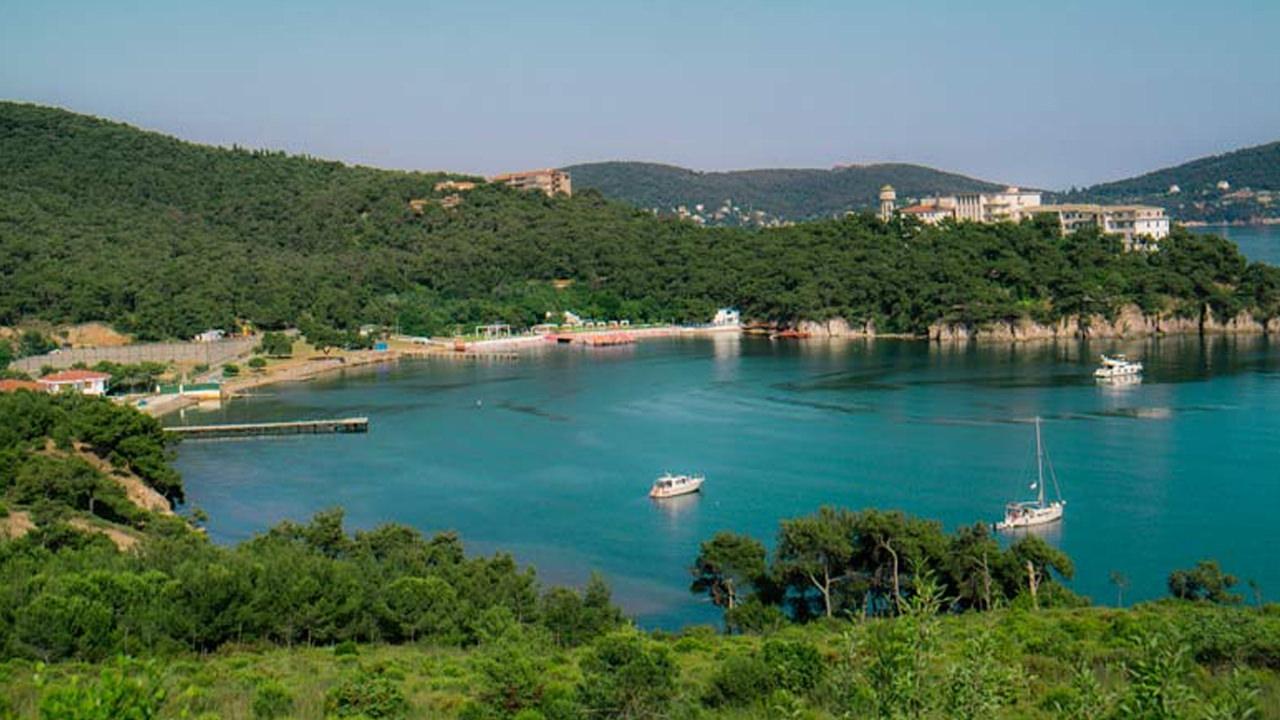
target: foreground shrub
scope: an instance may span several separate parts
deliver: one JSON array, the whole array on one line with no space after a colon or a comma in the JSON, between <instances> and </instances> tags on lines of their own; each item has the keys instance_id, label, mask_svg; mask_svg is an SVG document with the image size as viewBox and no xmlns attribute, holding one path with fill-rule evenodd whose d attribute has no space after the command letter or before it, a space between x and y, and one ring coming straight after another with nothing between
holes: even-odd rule
<instances>
[{"instance_id":1,"label":"foreground shrub","mask_svg":"<svg viewBox=\"0 0 1280 720\"><path fill-rule=\"evenodd\" d=\"M758 702L769 696L775 687L773 675L769 666L757 655L736 654L729 657L720 663L711 679L704 700L710 706L747 706Z\"/></svg>"},{"instance_id":2,"label":"foreground shrub","mask_svg":"<svg viewBox=\"0 0 1280 720\"><path fill-rule=\"evenodd\" d=\"M137 666L121 658L113 665L103 669L97 679L82 683L82 678L76 676L49 687L40 700L40 718L47 720L149 720L160 717L160 709L166 696L154 672L154 666L150 664ZM47 682L39 675L42 668L38 666L37 685L44 688Z\"/></svg>"},{"instance_id":3,"label":"foreground shrub","mask_svg":"<svg viewBox=\"0 0 1280 720\"><path fill-rule=\"evenodd\" d=\"M774 686L796 694L807 692L816 686L824 678L825 666L818 650L808 643L791 641L768 640L763 647L763 662L768 668L771 680Z\"/></svg>"},{"instance_id":4,"label":"foreground shrub","mask_svg":"<svg viewBox=\"0 0 1280 720\"><path fill-rule=\"evenodd\" d=\"M294 702L292 696L284 686L277 681L269 680L260 684L255 691L252 703L252 710L255 720L273 720L286 717L293 711Z\"/></svg>"},{"instance_id":5,"label":"foreground shrub","mask_svg":"<svg viewBox=\"0 0 1280 720\"><path fill-rule=\"evenodd\" d=\"M363 671L344 680L326 693L325 708L326 714L342 718L367 718L373 720L408 718L409 704L399 686L390 678L382 674Z\"/></svg>"},{"instance_id":6,"label":"foreground shrub","mask_svg":"<svg viewBox=\"0 0 1280 720\"><path fill-rule=\"evenodd\" d=\"M670 708L676 688L676 667L667 648L652 643L635 631L629 630L608 635L598 640L582 663L583 679L579 686L579 699L592 716L633 719L664 717Z\"/></svg>"}]
</instances>

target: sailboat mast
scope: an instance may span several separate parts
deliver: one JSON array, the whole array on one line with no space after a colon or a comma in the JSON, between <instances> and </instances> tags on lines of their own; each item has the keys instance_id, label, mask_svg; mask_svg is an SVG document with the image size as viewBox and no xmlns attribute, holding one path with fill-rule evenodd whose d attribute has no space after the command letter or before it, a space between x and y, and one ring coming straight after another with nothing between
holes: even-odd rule
<instances>
[{"instance_id":1,"label":"sailboat mast","mask_svg":"<svg viewBox=\"0 0 1280 720\"><path fill-rule=\"evenodd\" d=\"M1037 482L1039 506L1043 507L1045 503L1044 474L1043 469L1043 453L1040 423L1040 417L1036 415L1035 422L1038 478Z\"/></svg>"}]
</instances>

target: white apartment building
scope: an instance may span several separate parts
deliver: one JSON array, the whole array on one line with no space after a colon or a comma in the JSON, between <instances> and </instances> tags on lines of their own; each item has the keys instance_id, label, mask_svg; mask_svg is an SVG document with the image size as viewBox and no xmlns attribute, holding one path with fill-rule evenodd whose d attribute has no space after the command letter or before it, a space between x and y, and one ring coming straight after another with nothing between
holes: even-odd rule
<instances>
[{"instance_id":1,"label":"white apartment building","mask_svg":"<svg viewBox=\"0 0 1280 720\"><path fill-rule=\"evenodd\" d=\"M1154 206L1134 205L1065 204L1061 205L1042 205L1034 211L1038 213L1056 214L1064 233L1071 233L1083 226L1096 226L1105 233L1123 236L1125 251L1158 249L1152 241L1158 241L1167 237L1170 230L1170 222L1163 208Z\"/></svg>"},{"instance_id":2,"label":"white apartment building","mask_svg":"<svg viewBox=\"0 0 1280 720\"><path fill-rule=\"evenodd\" d=\"M903 209L903 213L913 216L928 224L935 224L949 217L959 220L988 223L1006 221L1017 222L1030 215L1031 209L1041 206L1041 193L1011 186L1002 191L994 192L975 192L925 198L919 204Z\"/></svg>"},{"instance_id":3,"label":"white apartment building","mask_svg":"<svg viewBox=\"0 0 1280 720\"><path fill-rule=\"evenodd\" d=\"M1027 215L1029 210L1041 206L1041 193L1022 190L1011 185L1002 192L962 193L954 196L956 218L963 220L970 220L980 222L997 222L1008 221L1017 222Z\"/></svg>"}]
</instances>

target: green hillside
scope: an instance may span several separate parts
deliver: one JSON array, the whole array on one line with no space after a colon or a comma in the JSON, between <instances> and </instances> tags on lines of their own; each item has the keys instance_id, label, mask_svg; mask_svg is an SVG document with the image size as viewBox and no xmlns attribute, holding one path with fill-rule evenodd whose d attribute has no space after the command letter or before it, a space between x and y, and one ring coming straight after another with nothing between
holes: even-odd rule
<instances>
[{"instance_id":1,"label":"green hillside","mask_svg":"<svg viewBox=\"0 0 1280 720\"><path fill-rule=\"evenodd\" d=\"M1063 195L1065 201L1134 202L1153 204L1165 207L1175 219L1184 221L1239 222L1280 217L1280 141L1203 158L1123 180L1096 185ZM1224 181L1229 185L1226 189L1219 188L1218 184ZM1169 192L1176 185L1179 192Z\"/></svg>"},{"instance_id":2,"label":"green hillside","mask_svg":"<svg viewBox=\"0 0 1280 720\"><path fill-rule=\"evenodd\" d=\"M978 324L1009 318L1051 319L1070 314L1113 311L1123 304L1196 316L1207 303L1222 317L1249 308L1262 318L1280 314L1280 271L1247 261L1226 240L1177 233L1155 254L1122 254L1117 240L1085 232L1061 239L1054 223L990 226L968 224L922 227L903 219L884 224L867 214L770 229L700 228L690 222L661 218L588 190L556 199L487 184L458 194L456 208L441 203L453 191L433 189L442 176L380 170L270 152L207 147L56 109L0 102L0 327L37 319L54 322L105 321L142 339L180 337L246 320L260 327L352 328L376 322L417 334L445 334L458 327L499 320L526 328L563 309L599 319L705 322L719 306L738 306L749 319L781 323L835 317L874 322L881 332L920 333L939 320Z\"/></svg>"},{"instance_id":3,"label":"green hillside","mask_svg":"<svg viewBox=\"0 0 1280 720\"><path fill-rule=\"evenodd\" d=\"M699 203L705 207L701 214L712 224L751 224L740 219L741 214L763 211L763 220L797 221L831 217L852 210L861 210L877 207L879 189L886 184L892 184L902 198L957 192L996 189L996 184L916 165L891 163L849 166L832 169L765 169L722 172L700 172L667 165L638 162L601 162L568 166L575 188L596 188L606 197L623 201L638 207L669 213L684 205L692 214ZM712 217L727 201L742 211L725 218Z\"/></svg>"}]
</instances>

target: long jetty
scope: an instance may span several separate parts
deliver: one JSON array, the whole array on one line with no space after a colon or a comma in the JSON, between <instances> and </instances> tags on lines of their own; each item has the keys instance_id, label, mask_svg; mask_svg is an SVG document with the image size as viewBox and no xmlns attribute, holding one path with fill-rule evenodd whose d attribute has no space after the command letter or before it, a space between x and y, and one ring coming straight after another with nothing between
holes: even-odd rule
<instances>
[{"instance_id":1,"label":"long jetty","mask_svg":"<svg viewBox=\"0 0 1280 720\"><path fill-rule=\"evenodd\" d=\"M365 417L302 421L228 424L189 426L173 426L165 429L186 438L204 439L209 438L235 438L308 434L363 433L368 432L369 420Z\"/></svg>"}]
</instances>

